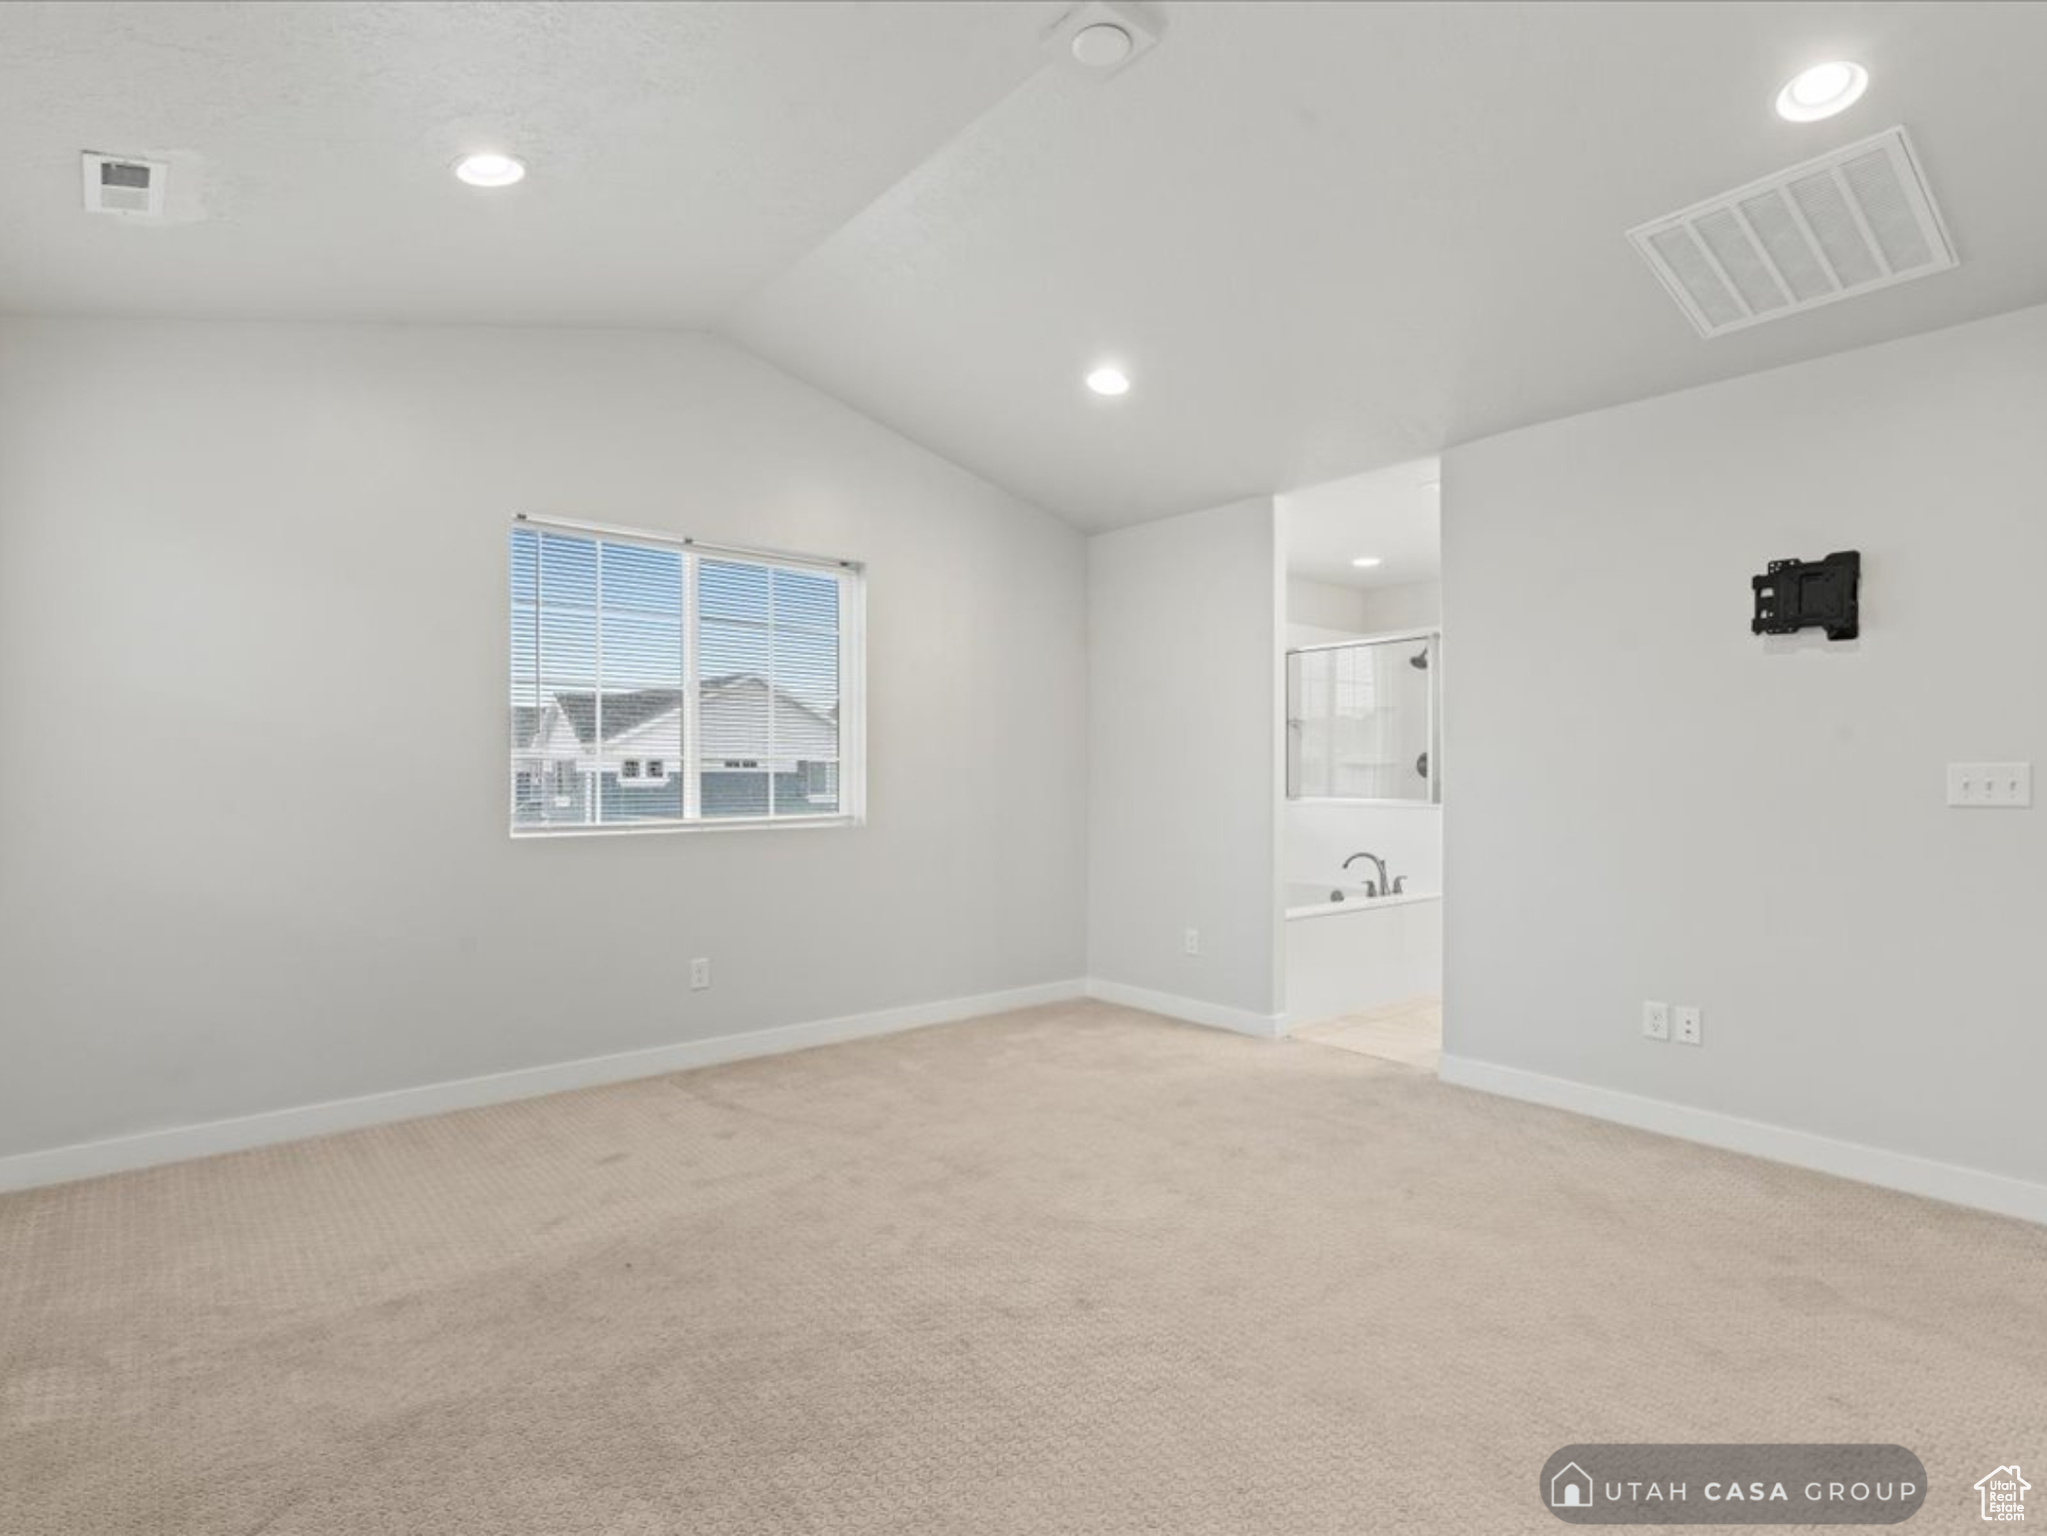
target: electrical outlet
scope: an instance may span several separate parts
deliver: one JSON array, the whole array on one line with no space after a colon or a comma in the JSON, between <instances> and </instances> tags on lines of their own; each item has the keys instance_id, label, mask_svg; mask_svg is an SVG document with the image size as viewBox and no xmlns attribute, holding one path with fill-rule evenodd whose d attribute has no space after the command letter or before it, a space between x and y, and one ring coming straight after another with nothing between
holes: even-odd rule
<instances>
[{"instance_id":1,"label":"electrical outlet","mask_svg":"<svg viewBox=\"0 0 2047 1536\"><path fill-rule=\"evenodd\" d=\"M1668 1040L1670 1036L1670 1024L1669 1005L1658 1001L1647 1001L1643 1004L1641 1030L1644 1037L1655 1040Z\"/></svg>"},{"instance_id":2,"label":"electrical outlet","mask_svg":"<svg viewBox=\"0 0 2047 1536\"><path fill-rule=\"evenodd\" d=\"M708 958L695 958L690 961L689 985L692 990L701 990L710 988L712 984L711 963Z\"/></svg>"},{"instance_id":3,"label":"electrical outlet","mask_svg":"<svg viewBox=\"0 0 2047 1536\"><path fill-rule=\"evenodd\" d=\"M1675 1026L1672 1037L1679 1043L1695 1046L1702 1045L1702 1014L1700 1008L1693 1006L1679 1006L1675 1011Z\"/></svg>"},{"instance_id":4,"label":"electrical outlet","mask_svg":"<svg viewBox=\"0 0 2047 1536\"><path fill-rule=\"evenodd\" d=\"M1197 929L1190 927L1184 930L1183 941L1183 952L1189 956L1197 956L1201 953L1200 946L1200 937Z\"/></svg>"},{"instance_id":5,"label":"electrical outlet","mask_svg":"<svg viewBox=\"0 0 2047 1536\"><path fill-rule=\"evenodd\" d=\"M1951 807L1978 808L2029 808L2032 803L2031 762L2002 763L1951 763L1947 765L1947 804Z\"/></svg>"}]
</instances>

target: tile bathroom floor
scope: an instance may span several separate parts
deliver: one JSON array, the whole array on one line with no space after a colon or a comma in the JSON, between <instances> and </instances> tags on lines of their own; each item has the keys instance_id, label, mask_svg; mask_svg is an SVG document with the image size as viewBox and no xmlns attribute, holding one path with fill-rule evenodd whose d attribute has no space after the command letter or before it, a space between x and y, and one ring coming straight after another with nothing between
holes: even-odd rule
<instances>
[{"instance_id":1,"label":"tile bathroom floor","mask_svg":"<svg viewBox=\"0 0 2047 1536\"><path fill-rule=\"evenodd\" d=\"M1290 1038L1366 1055L1433 1074L1437 1069L1442 1037L1442 1013L1440 997L1422 997L1298 1028L1290 1033Z\"/></svg>"}]
</instances>

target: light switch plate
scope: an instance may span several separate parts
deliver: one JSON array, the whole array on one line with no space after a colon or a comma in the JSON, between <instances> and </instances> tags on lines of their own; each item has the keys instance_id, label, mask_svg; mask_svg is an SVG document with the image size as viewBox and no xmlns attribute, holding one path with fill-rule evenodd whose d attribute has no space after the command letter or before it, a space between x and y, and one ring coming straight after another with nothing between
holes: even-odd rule
<instances>
[{"instance_id":1,"label":"light switch plate","mask_svg":"<svg viewBox=\"0 0 2047 1536\"><path fill-rule=\"evenodd\" d=\"M2031 762L1980 763L1951 763L1947 765L1947 803L1950 807L1973 808L2029 808L2032 803Z\"/></svg>"}]
</instances>

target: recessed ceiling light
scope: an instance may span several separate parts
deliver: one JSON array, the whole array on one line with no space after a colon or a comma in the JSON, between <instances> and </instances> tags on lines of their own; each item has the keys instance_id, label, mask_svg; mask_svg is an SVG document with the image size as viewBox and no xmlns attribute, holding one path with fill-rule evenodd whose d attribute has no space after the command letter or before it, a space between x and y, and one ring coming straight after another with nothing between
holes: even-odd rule
<instances>
[{"instance_id":1,"label":"recessed ceiling light","mask_svg":"<svg viewBox=\"0 0 2047 1536\"><path fill-rule=\"evenodd\" d=\"M1361 568L1370 568L1379 566L1382 562L1382 557L1368 555L1357 557L1351 562L1354 567Z\"/></svg>"},{"instance_id":2,"label":"recessed ceiling light","mask_svg":"<svg viewBox=\"0 0 2047 1536\"><path fill-rule=\"evenodd\" d=\"M1084 66L1097 69L1107 69L1122 63L1130 54L1134 45L1131 34L1124 27L1111 23L1103 22L1084 27L1075 33L1071 41L1073 57Z\"/></svg>"},{"instance_id":3,"label":"recessed ceiling light","mask_svg":"<svg viewBox=\"0 0 2047 1536\"><path fill-rule=\"evenodd\" d=\"M1812 66L1799 74L1783 87L1776 99L1776 111L1784 119L1794 122L1812 122L1830 117L1844 110L1860 98L1868 85L1868 73L1861 65L1846 61L1831 61Z\"/></svg>"},{"instance_id":4,"label":"recessed ceiling light","mask_svg":"<svg viewBox=\"0 0 2047 1536\"><path fill-rule=\"evenodd\" d=\"M1421 482L1421 488L1426 491L1433 492L1440 492L1440 480L1436 479Z\"/></svg>"},{"instance_id":5,"label":"recessed ceiling light","mask_svg":"<svg viewBox=\"0 0 2047 1536\"><path fill-rule=\"evenodd\" d=\"M486 152L469 155L458 161L454 169L457 177L468 185L485 188L498 188L510 186L521 180L526 173L526 166L518 159L502 153Z\"/></svg>"},{"instance_id":6,"label":"recessed ceiling light","mask_svg":"<svg viewBox=\"0 0 2047 1536\"><path fill-rule=\"evenodd\" d=\"M1113 397L1126 394L1130 388L1130 380L1122 371L1112 366L1100 366L1086 376L1087 387L1098 395Z\"/></svg>"},{"instance_id":7,"label":"recessed ceiling light","mask_svg":"<svg viewBox=\"0 0 2047 1536\"><path fill-rule=\"evenodd\" d=\"M1146 14L1147 8L1134 0L1078 0L1057 24L1042 34L1042 46L1063 66L1070 66L1104 80L1115 77L1157 45L1160 39L1157 23Z\"/></svg>"}]
</instances>

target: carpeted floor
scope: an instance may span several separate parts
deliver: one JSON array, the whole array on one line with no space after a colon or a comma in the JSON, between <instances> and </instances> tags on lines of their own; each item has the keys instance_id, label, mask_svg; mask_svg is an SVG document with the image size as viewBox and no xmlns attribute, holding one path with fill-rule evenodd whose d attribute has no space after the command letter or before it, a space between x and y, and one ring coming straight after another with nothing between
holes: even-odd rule
<instances>
[{"instance_id":1,"label":"carpeted floor","mask_svg":"<svg viewBox=\"0 0 2047 1536\"><path fill-rule=\"evenodd\" d=\"M1445 1087L1414 1069L1308 1044L1261 1042L1079 1003L0 1198L0 1530L11 1536L598 1536L900 1533L1221 1536L1556 1530L1535 1497L1543 1459L1567 1441L1901 1441L1925 1460L1933 1492L1913 1530L1979 1529L1971 1483L2001 1463L2047 1464L2047 1231Z\"/></svg>"}]
</instances>

